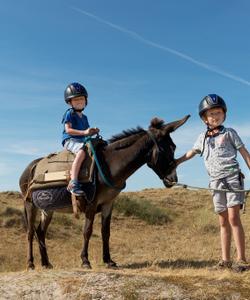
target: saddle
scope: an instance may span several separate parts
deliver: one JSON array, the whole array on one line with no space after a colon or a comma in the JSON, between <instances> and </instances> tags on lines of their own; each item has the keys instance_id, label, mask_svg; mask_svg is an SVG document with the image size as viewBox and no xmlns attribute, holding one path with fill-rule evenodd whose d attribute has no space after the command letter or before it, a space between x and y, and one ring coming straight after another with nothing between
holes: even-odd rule
<instances>
[{"instance_id":1,"label":"saddle","mask_svg":"<svg viewBox=\"0 0 250 300\"><path fill-rule=\"evenodd\" d=\"M34 175L30 185L30 190L34 190L47 188L60 187L67 186L70 179L70 174L71 166L74 160L75 155L66 149L58 153L53 153L42 159L38 162L34 169ZM90 152L86 150L86 157L82 166L80 170L78 179L80 183L84 183L92 181L93 172L95 163L93 158Z\"/></svg>"},{"instance_id":2,"label":"saddle","mask_svg":"<svg viewBox=\"0 0 250 300\"><path fill-rule=\"evenodd\" d=\"M75 157L75 155L67 150L64 150L58 153L53 153L38 161L33 167L31 171L33 176L29 186L27 195L31 194L32 201L35 206L46 211L56 209L64 208L72 205L74 214L78 219L78 207L79 201L77 200L75 195L71 195L66 188L70 179L70 169ZM96 189L96 174L95 161L91 150L88 143L87 145L86 157L82 165L79 173L78 180L80 182L85 193L83 199L86 203L91 204L94 198ZM99 137L95 139L91 139L91 142L95 150L97 151L102 147L106 146L108 143Z\"/></svg>"}]
</instances>

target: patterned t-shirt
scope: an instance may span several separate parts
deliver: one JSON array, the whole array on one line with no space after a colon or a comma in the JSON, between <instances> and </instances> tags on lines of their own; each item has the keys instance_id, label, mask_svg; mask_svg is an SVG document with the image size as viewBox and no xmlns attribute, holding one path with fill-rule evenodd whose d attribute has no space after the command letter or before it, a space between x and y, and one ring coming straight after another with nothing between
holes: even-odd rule
<instances>
[{"instance_id":1,"label":"patterned t-shirt","mask_svg":"<svg viewBox=\"0 0 250 300\"><path fill-rule=\"evenodd\" d=\"M205 166L209 175L213 179L219 179L224 178L238 171L239 171L239 164L237 160L237 150L244 146L243 142L235 130L231 128L223 128L218 135L213 137L207 136L205 139L206 132L200 134L193 147L196 153L202 153L203 150L203 155Z\"/></svg>"}]
</instances>

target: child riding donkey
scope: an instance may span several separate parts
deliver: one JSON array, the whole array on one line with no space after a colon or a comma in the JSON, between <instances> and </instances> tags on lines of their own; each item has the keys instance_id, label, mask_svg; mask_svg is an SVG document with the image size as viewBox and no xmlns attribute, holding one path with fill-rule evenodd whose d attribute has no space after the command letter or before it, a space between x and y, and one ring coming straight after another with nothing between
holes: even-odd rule
<instances>
[{"instance_id":1,"label":"child riding donkey","mask_svg":"<svg viewBox=\"0 0 250 300\"><path fill-rule=\"evenodd\" d=\"M86 156L85 149L86 138L94 135L99 133L99 129L90 127L87 116L83 112L88 103L88 95L87 91L84 86L76 82L75 82L68 85L65 90L64 94L64 98L66 103L72 107L64 113L62 122L64 127L63 131L62 144L66 149L75 154L75 158L72 165L71 172L71 179L67 188L69 192L77 196L81 196L84 192L82 191L81 186L78 180L78 176L81 166L84 161Z\"/></svg>"}]
</instances>

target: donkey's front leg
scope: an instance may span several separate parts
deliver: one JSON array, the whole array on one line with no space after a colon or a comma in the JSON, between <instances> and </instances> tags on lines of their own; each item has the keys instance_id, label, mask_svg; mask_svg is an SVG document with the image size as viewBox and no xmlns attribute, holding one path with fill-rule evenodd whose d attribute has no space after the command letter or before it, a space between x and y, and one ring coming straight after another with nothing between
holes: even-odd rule
<instances>
[{"instance_id":1,"label":"donkey's front leg","mask_svg":"<svg viewBox=\"0 0 250 300\"><path fill-rule=\"evenodd\" d=\"M104 205L102 208L102 231L103 251L103 262L106 263L108 268L117 268L117 264L111 259L110 254L109 242L110 234L110 225L112 213L113 206L112 202L111 204L109 203L108 205Z\"/></svg>"},{"instance_id":2,"label":"donkey's front leg","mask_svg":"<svg viewBox=\"0 0 250 300\"><path fill-rule=\"evenodd\" d=\"M88 258L88 251L89 241L92 234L93 228L93 224L96 211L96 207L94 206L89 206L91 207L87 207L85 213L85 224L83 233L84 241L83 249L81 255L82 263L82 267L86 268L91 269L91 265Z\"/></svg>"}]
</instances>

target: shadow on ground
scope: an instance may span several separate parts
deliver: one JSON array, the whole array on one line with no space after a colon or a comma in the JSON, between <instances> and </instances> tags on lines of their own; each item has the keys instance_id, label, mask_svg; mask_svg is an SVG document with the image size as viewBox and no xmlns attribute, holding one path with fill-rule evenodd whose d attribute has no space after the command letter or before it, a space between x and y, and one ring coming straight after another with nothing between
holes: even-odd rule
<instances>
[{"instance_id":1,"label":"shadow on ground","mask_svg":"<svg viewBox=\"0 0 250 300\"><path fill-rule=\"evenodd\" d=\"M154 262L144 261L146 262L128 264L120 265L121 268L135 269L146 268L153 266L156 266L163 269L169 269L167 268L174 269L178 269L191 268L198 269L203 268L210 267L216 264L218 262L214 260L204 261L205 260L199 261L191 260L187 260L177 259L179 260L175 260L159 261Z\"/></svg>"}]
</instances>

